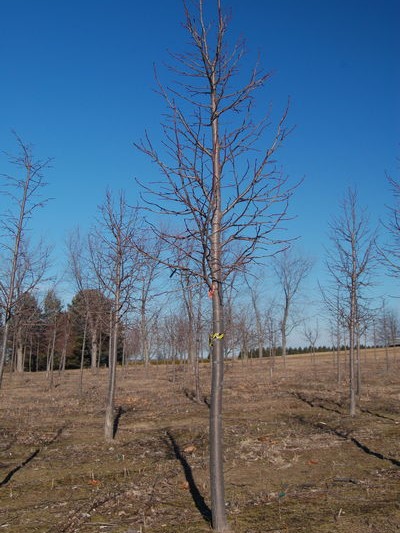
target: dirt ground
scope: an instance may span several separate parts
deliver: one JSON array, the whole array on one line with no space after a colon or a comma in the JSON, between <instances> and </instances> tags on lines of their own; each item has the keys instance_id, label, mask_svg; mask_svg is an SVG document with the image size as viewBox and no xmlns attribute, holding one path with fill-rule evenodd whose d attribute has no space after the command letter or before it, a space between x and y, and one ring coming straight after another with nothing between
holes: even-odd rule
<instances>
[{"instance_id":1,"label":"dirt ground","mask_svg":"<svg viewBox=\"0 0 400 533\"><path fill-rule=\"evenodd\" d=\"M153 366L147 371L140 365L118 370L117 427L115 442L108 444L103 439L104 403L107 373L104 368L97 376L86 371L83 381L83 394L79 395L79 371L69 371L55 379L55 388L49 391L45 374L27 374L22 377L6 375L0 395L0 531L7 533L35 532L58 533L157 533L210 532L208 462L208 402L209 364L201 364L204 403L197 404L191 398L188 372L177 368L175 384L171 366ZM289 356L285 370L282 359L278 360L271 375L269 359L227 363L224 406L226 500L229 521L234 533L400 533L400 354L390 354L389 370L383 355L372 350L363 355L363 386L360 413L353 419L348 416L347 385L337 386L332 355L319 355L314 369L308 356Z\"/></svg>"}]
</instances>

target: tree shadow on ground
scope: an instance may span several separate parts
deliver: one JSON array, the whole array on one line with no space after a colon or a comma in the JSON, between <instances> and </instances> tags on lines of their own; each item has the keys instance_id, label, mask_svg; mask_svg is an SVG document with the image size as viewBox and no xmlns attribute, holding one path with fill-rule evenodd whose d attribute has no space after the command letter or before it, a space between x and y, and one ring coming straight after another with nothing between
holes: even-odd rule
<instances>
[{"instance_id":1,"label":"tree shadow on ground","mask_svg":"<svg viewBox=\"0 0 400 533\"><path fill-rule=\"evenodd\" d=\"M41 452L42 448L38 448L33 452L23 461L18 465L8 472L2 481L0 481L0 487L5 486L13 477L16 473L27 465ZM62 426L64 427L59 428L53 437L53 438L46 442L46 446L50 445L55 442L56 442L59 437L62 433L66 426Z\"/></svg>"},{"instance_id":2,"label":"tree shadow on ground","mask_svg":"<svg viewBox=\"0 0 400 533\"><path fill-rule=\"evenodd\" d=\"M184 395L191 401L199 405L205 404L208 407L210 407L209 402L206 396L200 397L196 397L196 396L195 392L185 387L183 390Z\"/></svg>"},{"instance_id":3,"label":"tree shadow on ground","mask_svg":"<svg viewBox=\"0 0 400 533\"><path fill-rule=\"evenodd\" d=\"M195 482L191 468L180 448L171 432L167 430L166 433L168 440L166 438L166 443L172 450L176 458L180 463L184 472L185 478L188 484L190 493L195 504L202 517L207 523L211 523L211 511L206 503Z\"/></svg>"},{"instance_id":4,"label":"tree shadow on ground","mask_svg":"<svg viewBox=\"0 0 400 533\"><path fill-rule=\"evenodd\" d=\"M27 459L26 459L14 468L9 472L8 473L0 483L0 487L1 487L7 484L12 478L16 472L17 472L25 466L29 464L39 453L40 452L40 448L39 448L29 455Z\"/></svg>"},{"instance_id":5,"label":"tree shadow on ground","mask_svg":"<svg viewBox=\"0 0 400 533\"><path fill-rule=\"evenodd\" d=\"M114 439L117 433L121 416L127 412L128 411L121 406L119 406L119 407L114 418L113 429L113 437Z\"/></svg>"}]
</instances>

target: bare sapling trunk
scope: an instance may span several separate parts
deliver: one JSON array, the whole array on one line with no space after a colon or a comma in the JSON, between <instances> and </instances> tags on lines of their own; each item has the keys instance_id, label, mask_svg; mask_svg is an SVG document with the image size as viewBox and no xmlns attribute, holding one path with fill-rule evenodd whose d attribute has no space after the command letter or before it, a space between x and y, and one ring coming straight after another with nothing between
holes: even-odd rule
<instances>
[{"instance_id":1,"label":"bare sapling trunk","mask_svg":"<svg viewBox=\"0 0 400 533\"><path fill-rule=\"evenodd\" d=\"M114 312L111 320L112 320L110 340L109 365L108 388L107 395L105 419L104 432L106 442L107 441L112 441L114 437L115 412L114 412L116 381L117 352L118 338L118 322Z\"/></svg>"},{"instance_id":2,"label":"bare sapling trunk","mask_svg":"<svg viewBox=\"0 0 400 533\"><path fill-rule=\"evenodd\" d=\"M319 333L318 322L317 320L314 328L306 324L304 327L304 336L307 341L310 348L310 353L311 363L313 367L314 375L314 379L316 379L317 372L316 359L316 350L315 348Z\"/></svg>"},{"instance_id":3,"label":"bare sapling trunk","mask_svg":"<svg viewBox=\"0 0 400 533\"><path fill-rule=\"evenodd\" d=\"M49 387L51 390L54 386L54 365L55 351L55 347L57 331L57 323L55 320L52 339L51 344L50 356L49 367Z\"/></svg>"},{"instance_id":4,"label":"bare sapling trunk","mask_svg":"<svg viewBox=\"0 0 400 533\"><path fill-rule=\"evenodd\" d=\"M84 360L86 345L86 341L88 325L88 317L86 313L82 343L81 347L80 368L79 389L79 395L82 396L83 392L83 382L84 364Z\"/></svg>"},{"instance_id":5,"label":"bare sapling trunk","mask_svg":"<svg viewBox=\"0 0 400 533\"><path fill-rule=\"evenodd\" d=\"M216 89L216 73L212 71L210 83L212 118L212 139L213 153L212 157L213 169L213 185L212 189L213 199L211 247L212 304L212 321L213 329L211 342L212 342L211 392L210 407L210 475L212 518L212 525L219 533L227 529L227 523L224 490L223 457L223 436L222 413L224 366L224 353L223 348L224 328L222 278L222 270L221 221L222 217L221 208L221 181L220 142L218 124Z\"/></svg>"},{"instance_id":6,"label":"bare sapling trunk","mask_svg":"<svg viewBox=\"0 0 400 533\"><path fill-rule=\"evenodd\" d=\"M357 340L356 349L356 394L358 402L360 401L361 395L361 359L360 336L360 331L359 324L357 324L356 333L357 337L356 342Z\"/></svg>"},{"instance_id":7,"label":"bare sapling trunk","mask_svg":"<svg viewBox=\"0 0 400 533\"><path fill-rule=\"evenodd\" d=\"M339 320L337 320L336 327L336 373L337 383L340 388L342 380L341 371L341 341L340 328L340 324Z\"/></svg>"},{"instance_id":8,"label":"bare sapling trunk","mask_svg":"<svg viewBox=\"0 0 400 533\"><path fill-rule=\"evenodd\" d=\"M281 323L281 340L282 356L284 364L284 368L286 369L287 346L287 337L286 333L287 327L287 322L289 307L287 300L286 300L284 308L284 311Z\"/></svg>"},{"instance_id":9,"label":"bare sapling trunk","mask_svg":"<svg viewBox=\"0 0 400 533\"><path fill-rule=\"evenodd\" d=\"M22 327L18 327L16 334L16 372L20 374L24 372L25 362L25 353L24 348L22 331Z\"/></svg>"},{"instance_id":10,"label":"bare sapling trunk","mask_svg":"<svg viewBox=\"0 0 400 533\"><path fill-rule=\"evenodd\" d=\"M355 374L354 341L354 327L350 324L349 339L349 345L350 343L349 352L349 379L350 401L350 405L349 410L350 416L355 416L356 412L356 391Z\"/></svg>"},{"instance_id":11,"label":"bare sapling trunk","mask_svg":"<svg viewBox=\"0 0 400 533\"><path fill-rule=\"evenodd\" d=\"M211 341L212 345L212 368L210 410L210 475L211 487L212 519L213 527L218 531L224 531L227 527L224 490L223 457L223 434L222 413L223 391L224 364L223 341L224 332L223 321L223 308L220 290L216 289L214 293L213 298L213 332ZM222 287L218 285L219 289Z\"/></svg>"},{"instance_id":12,"label":"bare sapling trunk","mask_svg":"<svg viewBox=\"0 0 400 533\"><path fill-rule=\"evenodd\" d=\"M146 311L146 305L147 301L143 294L145 288L143 288L142 292L140 322L141 339L142 353L142 357L143 357L146 369L148 369L150 360L149 355L148 331Z\"/></svg>"},{"instance_id":13,"label":"bare sapling trunk","mask_svg":"<svg viewBox=\"0 0 400 533\"><path fill-rule=\"evenodd\" d=\"M9 334L9 318L5 317L5 322L3 328L2 349L2 351L0 357L0 383L1 385L7 353Z\"/></svg>"},{"instance_id":14,"label":"bare sapling trunk","mask_svg":"<svg viewBox=\"0 0 400 533\"><path fill-rule=\"evenodd\" d=\"M93 373L96 372L97 368L98 354L99 349L98 346L98 339L97 335L98 335L97 331L93 334L91 344L91 369Z\"/></svg>"}]
</instances>

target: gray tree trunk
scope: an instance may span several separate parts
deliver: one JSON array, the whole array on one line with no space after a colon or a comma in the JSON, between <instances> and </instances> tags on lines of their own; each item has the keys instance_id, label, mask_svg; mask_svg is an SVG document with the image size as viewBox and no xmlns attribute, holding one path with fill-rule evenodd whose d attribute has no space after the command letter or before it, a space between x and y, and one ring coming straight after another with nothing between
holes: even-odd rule
<instances>
[{"instance_id":1,"label":"gray tree trunk","mask_svg":"<svg viewBox=\"0 0 400 533\"><path fill-rule=\"evenodd\" d=\"M213 208L211 246L211 271L213 292L212 297L212 322L213 326L212 339L210 421L210 476L212 519L213 528L219 532L228 531L225 504L223 464L223 436L222 413L224 365L224 356L223 343L224 329L222 280L221 241L221 178L220 155L220 142L219 138L216 97L215 89L217 85L215 72L213 72L211 79L212 135L213 151L212 155L213 173Z\"/></svg>"}]
</instances>

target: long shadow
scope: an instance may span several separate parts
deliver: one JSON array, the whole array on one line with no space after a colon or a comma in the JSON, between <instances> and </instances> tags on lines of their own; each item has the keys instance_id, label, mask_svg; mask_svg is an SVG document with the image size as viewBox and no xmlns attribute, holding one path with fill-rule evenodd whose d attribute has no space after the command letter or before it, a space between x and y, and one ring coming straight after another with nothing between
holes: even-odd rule
<instances>
[{"instance_id":1,"label":"long shadow","mask_svg":"<svg viewBox=\"0 0 400 533\"><path fill-rule=\"evenodd\" d=\"M343 414L343 412L334 408L328 407L320 402L325 402L334 404L341 409L343 409L342 403L329 399L322 398L318 397L312 399L308 399L305 395L300 392L292 391L290 394L300 400L312 407L319 407L325 410L335 412L341 415ZM361 412L390 421L397 422L395 418L389 416L374 412L366 408L360 408Z\"/></svg>"},{"instance_id":2,"label":"long shadow","mask_svg":"<svg viewBox=\"0 0 400 533\"><path fill-rule=\"evenodd\" d=\"M175 439L169 430L165 432L169 440L170 441L166 443L171 446L173 451L176 458L180 463L184 472L185 478L189 486L189 489L193 500L197 508L201 515L207 523L211 523L211 517L212 519L211 511L204 499L197 486L193 477L192 469L184 456L181 451Z\"/></svg>"},{"instance_id":3,"label":"long shadow","mask_svg":"<svg viewBox=\"0 0 400 533\"><path fill-rule=\"evenodd\" d=\"M364 413L367 413L373 416L384 419L389 420L394 422L398 422L397 421L395 418L387 416L388 415L383 415L379 413L377 413L365 408L360 408L360 411Z\"/></svg>"},{"instance_id":4,"label":"long shadow","mask_svg":"<svg viewBox=\"0 0 400 533\"><path fill-rule=\"evenodd\" d=\"M209 409L210 407L210 402L206 395L201 398L203 399L197 399L194 392L184 387L183 392L188 399L199 405L200 403L200 405L204 403Z\"/></svg>"},{"instance_id":5,"label":"long shadow","mask_svg":"<svg viewBox=\"0 0 400 533\"><path fill-rule=\"evenodd\" d=\"M122 406L120 406L115 416L113 426L113 437L114 439L116 435L118 430L119 423L121 416L127 412Z\"/></svg>"},{"instance_id":6,"label":"long shadow","mask_svg":"<svg viewBox=\"0 0 400 533\"><path fill-rule=\"evenodd\" d=\"M38 454L40 452L40 448L38 448L25 460L10 471L0 483L0 487L5 486L12 478L16 472L17 472L32 461Z\"/></svg>"},{"instance_id":7,"label":"long shadow","mask_svg":"<svg viewBox=\"0 0 400 533\"><path fill-rule=\"evenodd\" d=\"M0 487L5 486L12 478L16 473L32 461L40 452L42 448L37 448L34 452L29 455L25 460L15 467L10 471L8 473L0 483ZM59 428L52 439L46 442L46 446L51 444L55 442L59 437L62 433L66 426L62 426L64 427Z\"/></svg>"},{"instance_id":8,"label":"long shadow","mask_svg":"<svg viewBox=\"0 0 400 533\"><path fill-rule=\"evenodd\" d=\"M336 436L352 443L358 448L367 454L375 457L381 460L387 461L400 468L400 461L395 458L383 455L381 452L373 450L363 443L356 438L349 435L349 433L336 428L333 428L327 425L322 426L318 423L311 421L306 420L304 416L294 416L298 421L304 424L311 426L316 429L321 430L328 433L336 435Z\"/></svg>"},{"instance_id":9,"label":"long shadow","mask_svg":"<svg viewBox=\"0 0 400 533\"><path fill-rule=\"evenodd\" d=\"M341 415L342 411L339 410L334 408L328 407L322 403L320 402L328 402L333 403L338 406L337 402L336 402L322 398L318 398L310 399L308 398L303 394L299 392L295 391L289 393L296 398L302 401L308 405L312 407L318 407L327 411L335 412L336 413Z\"/></svg>"}]
</instances>

